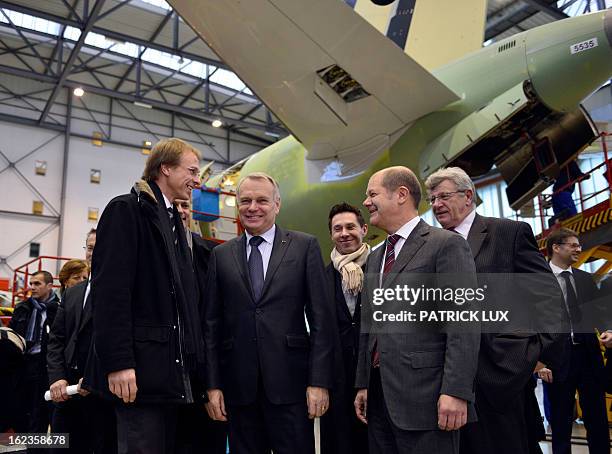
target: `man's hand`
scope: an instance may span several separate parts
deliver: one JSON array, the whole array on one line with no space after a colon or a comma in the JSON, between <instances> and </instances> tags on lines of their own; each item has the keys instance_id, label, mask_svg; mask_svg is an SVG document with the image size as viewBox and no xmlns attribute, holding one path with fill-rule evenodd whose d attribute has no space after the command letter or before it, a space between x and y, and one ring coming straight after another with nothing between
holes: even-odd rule
<instances>
[{"instance_id":1,"label":"man's hand","mask_svg":"<svg viewBox=\"0 0 612 454\"><path fill-rule=\"evenodd\" d=\"M227 415L225 407L224 400L223 392L219 389L210 389L207 391L208 397L208 401L205 405L208 414L211 419L218 421L227 421Z\"/></svg>"},{"instance_id":2,"label":"man's hand","mask_svg":"<svg viewBox=\"0 0 612 454\"><path fill-rule=\"evenodd\" d=\"M311 419L322 416L329 408L329 395L328 390L324 388L318 387L308 386L306 393L308 412L309 418Z\"/></svg>"},{"instance_id":3,"label":"man's hand","mask_svg":"<svg viewBox=\"0 0 612 454\"><path fill-rule=\"evenodd\" d=\"M534 373L538 373L541 370L547 367L546 366L544 363L543 363L539 361L538 360L534 369Z\"/></svg>"},{"instance_id":4,"label":"man's hand","mask_svg":"<svg viewBox=\"0 0 612 454\"><path fill-rule=\"evenodd\" d=\"M122 399L124 403L130 403L135 401L137 390L135 369L131 368L132 369L126 369L109 373L108 378L109 389L111 393Z\"/></svg>"},{"instance_id":5,"label":"man's hand","mask_svg":"<svg viewBox=\"0 0 612 454\"><path fill-rule=\"evenodd\" d=\"M84 389L81 388L82 384L83 378L81 377L78 382L78 385L77 390L78 394L84 397L90 394L90 392Z\"/></svg>"},{"instance_id":6,"label":"man's hand","mask_svg":"<svg viewBox=\"0 0 612 454\"><path fill-rule=\"evenodd\" d=\"M612 348L612 331L606 331L600 335L600 339L603 344L606 348Z\"/></svg>"},{"instance_id":7,"label":"man's hand","mask_svg":"<svg viewBox=\"0 0 612 454\"><path fill-rule=\"evenodd\" d=\"M50 390L51 398L54 402L62 402L66 401L71 397L67 394L67 390L68 382L64 379L60 379L55 382L50 386Z\"/></svg>"},{"instance_id":8,"label":"man's hand","mask_svg":"<svg viewBox=\"0 0 612 454\"><path fill-rule=\"evenodd\" d=\"M367 389L359 389L356 395L354 403L355 412L358 419L365 424L367 424Z\"/></svg>"},{"instance_id":9,"label":"man's hand","mask_svg":"<svg viewBox=\"0 0 612 454\"><path fill-rule=\"evenodd\" d=\"M539 378L543 380L544 382L548 383L552 383L553 381L553 375L551 370L545 367L544 367L537 372Z\"/></svg>"},{"instance_id":10,"label":"man's hand","mask_svg":"<svg viewBox=\"0 0 612 454\"><path fill-rule=\"evenodd\" d=\"M465 400L448 395L441 394L438 401L438 425L440 429L449 431L456 430L460 428L467 423L467 403Z\"/></svg>"}]
</instances>

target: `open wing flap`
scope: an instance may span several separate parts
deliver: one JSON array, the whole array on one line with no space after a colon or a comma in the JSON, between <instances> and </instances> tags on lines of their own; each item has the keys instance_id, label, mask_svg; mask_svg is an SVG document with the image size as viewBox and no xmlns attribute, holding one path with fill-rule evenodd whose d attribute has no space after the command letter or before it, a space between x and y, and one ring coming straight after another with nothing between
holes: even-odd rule
<instances>
[{"instance_id":1,"label":"open wing flap","mask_svg":"<svg viewBox=\"0 0 612 454\"><path fill-rule=\"evenodd\" d=\"M306 147L309 159L319 159L350 153L368 140L388 138L417 119L458 99L456 95L340 0L228 0L221 2L214 0L169 0L172 6L208 44L244 81Z\"/></svg>"}]
</instances>

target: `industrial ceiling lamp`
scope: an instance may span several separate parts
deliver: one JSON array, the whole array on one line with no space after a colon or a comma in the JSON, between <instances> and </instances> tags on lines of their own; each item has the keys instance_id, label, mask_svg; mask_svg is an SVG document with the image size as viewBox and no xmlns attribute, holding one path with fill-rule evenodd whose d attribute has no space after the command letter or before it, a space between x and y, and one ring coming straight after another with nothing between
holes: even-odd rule
<instances>
[{"instance_id":1,"label":"industrial ceiling lamp","mask_svg":"<svg viewBox=\"0 0 612 454\"><path fill-rule=\"evenodd\" d=\"M216 119L212 121L211 125L216 128L218 128L222 126L223 124L221 120L217 119Z\"/></svg>"},{"instance_id":2,"label":"industrial ceiling lamp","mask_svg":"<svg viewBox=\"0 0 612 454\"><path fill-rule=\"evenodd\" d=\"M73 90L73 94L77 97L82 97L84 94L85 93L83 88L81 87L77 87Z\"/></svg>"}]
</instances>

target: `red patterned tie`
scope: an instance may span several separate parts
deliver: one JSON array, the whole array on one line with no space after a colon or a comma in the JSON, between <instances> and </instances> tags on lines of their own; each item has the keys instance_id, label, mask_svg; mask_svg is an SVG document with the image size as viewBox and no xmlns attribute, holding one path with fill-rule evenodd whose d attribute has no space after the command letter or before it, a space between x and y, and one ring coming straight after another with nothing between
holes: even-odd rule
<instances>
[{"instance_id":1,"label":"red patterned tie","mask_svg":"<svg viewBox=\"0 0 612 454\"><path fill-rule=\"evenodd\" d=\"M401 236L397 234L394 234L387 237L386 246L382 276L384 278L389 273L392 268L395 261L395 245ZM372 354L372 367L376 368L380 366L380 354L377 348L377 340L375 337L374 344Z\"/></svg>"}]
</instances>

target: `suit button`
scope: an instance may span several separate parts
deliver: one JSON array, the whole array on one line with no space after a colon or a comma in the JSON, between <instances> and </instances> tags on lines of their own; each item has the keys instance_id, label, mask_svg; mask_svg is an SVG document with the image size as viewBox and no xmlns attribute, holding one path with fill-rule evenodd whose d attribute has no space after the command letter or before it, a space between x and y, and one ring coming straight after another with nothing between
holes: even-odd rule
<instances>
[{"instance_id":1,"label":"suit button","mask_svg":"<svg viewBox=\"0 0 612 454\"><path fill-rule=\"evenodd\" d=\"M255 313L257 314L255 315L260 315L264 312L260 309L256 309Z\"/></svg>"},{"instance_id":2,"label":"suit button","mask_svg":"<svg viewBox=\"0 0 612 454\"><path fill-rule=\"evenodd\" d=\"M181 398L183 399L186 397L183 395L181 395Z\"/></svg>"},{"instance_id":3,"label":"suit button","mask_svg":"<svg viewBox=\"0 0 612 454\"><path fill-rule=\"evenodd\" d=\"M177 364L180 363L179 359L176 359L175 361Z\"/></svg>"}]
</instances>

